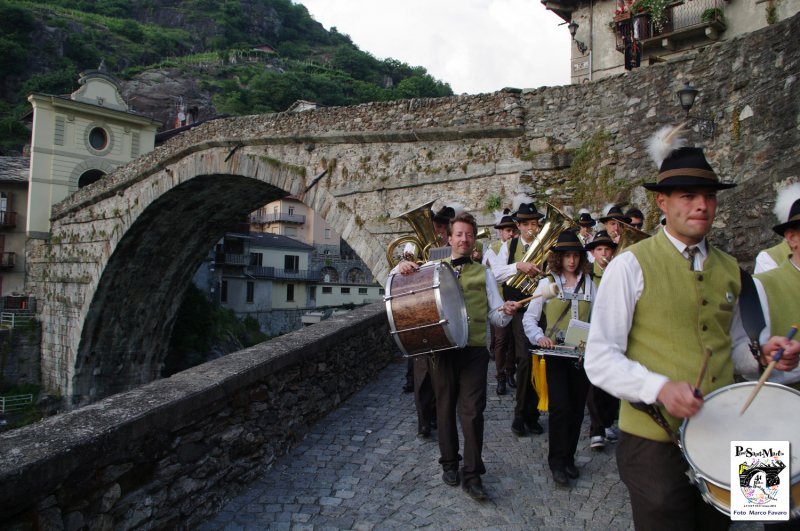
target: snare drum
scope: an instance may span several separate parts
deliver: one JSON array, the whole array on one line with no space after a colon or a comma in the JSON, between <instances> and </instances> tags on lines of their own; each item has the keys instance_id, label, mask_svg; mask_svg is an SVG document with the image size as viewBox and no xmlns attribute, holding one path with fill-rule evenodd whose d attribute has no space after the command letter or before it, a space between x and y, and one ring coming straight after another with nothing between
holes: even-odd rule
<instances>
[{"instance_id":1,"label":"snare drum","mask_svg":"<svg viewBox=\"0 0 800 531\"><path fill-rule=\"evenodd\" d=\"M581 361L583 359L584 351L576 347L556 346L550 349L546 348L536 347L531 349L531 353L536 355L548 357L549 356L571 358L577 361Z\"/></svg>"},{"instance_id":2,"label":"snare drum","mask_svg":"<svg viewBox=\"0 0 800 531\"><path fill-rule=\"evenodd\" d=\"M384 300L391 331L402 353L407 356L420 355L445 350L465 347L468 339L467 314L462 292L454 271L448 263L441 262L424 266L410 275L392 274L387 280Z\"/></svg>"},{"instance_id":3,"label":"snare drum","mask_svg":"<svg viewBox=\"0 0 800 531\"><path fill-rule=\"evenodd\" d=\"M704 405L698 414L684 420L680 430L680 437L682 450L690 466L689 476L698 487L706 501L725 514L730 514L731 487L730 482L730 442L736 440L749 441L789 441L791 457L790 468L791 473L790 506L791 519L800 517L800 425L796 421L800 405L800 392L788 387L768 382L762 388L749 408L740 417L739 412L757 382L744 382L720 388L706 396Z\"/></svg>"}]
</instances>

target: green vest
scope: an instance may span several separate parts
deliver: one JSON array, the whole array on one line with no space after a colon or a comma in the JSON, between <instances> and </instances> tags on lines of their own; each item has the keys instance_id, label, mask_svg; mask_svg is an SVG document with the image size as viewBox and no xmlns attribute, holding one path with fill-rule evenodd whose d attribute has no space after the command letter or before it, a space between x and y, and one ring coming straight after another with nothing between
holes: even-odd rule
<instances>
[{"instance_id":1,"label":"green vest","mask_svg":"<svg viewBox=\"0 0 800 531\"><path fill-rule=\"evenodd\" d=\"M571 316L571 300L562 300L559 298L553 298L544 303L544 314L549 327L543 332L552 340L555 342L557 331L567 330ZM578 316L580 320L588 322L590 309L591 306L589 301L580 300L578 303ZM581 278L579 285L575 288L581 287L584 294L586 289L585 278ZM554 282L553 275L549 275L550 283ZM551 332L551 328L557 324L556 328ZM564 317L559 320L563 313Z\"/></svg>"},{"instance_id":2,"label":"green vest","mask_svg":"<svg viewBox=\"0 0 800 531\"><path fill-rule=\"evenodd\" d=\"M785 336L793 325L798 322L798 315L800 315L800 271L794 266L790 260L785 260L775 269L755 275L764 287L769 307L770 328L769 332L770 336L778 335ZM790 386L800 390L800 382L791 384Z\"/></svg>"},{"instance_id":3,"label":"green vest","mask_svg":"<svg viewBox=\"0 0 800 531\"><path fill-rule=\"evenodd\" d=\"M468 346L486 346L487 318L490 309L486 289L486 268L478 262L472 262L462 266L457 280L462 290L468 318ZM443 261L450 263L452 258Z\"/></svg>"},{"instance_id":4,"label":"green vest","mask_svg":"<svg viewBox=\"0 0 800 531\"><path fill-rule=\"evenodd\" d=\"M600 282L604 271L598 264L596 260L593 264L592 279L595 285L595 287L599 287Z\"/></svg>"},{"instance_id":5,"label":"green vest","mask_svg":"<svg viewBox=\"0 0 800 531\"><path fill-rule=\"evenodd\" d=\"M765 250L765 251L775 262L779 267L783 262L787 261L787 259L792 253L787 241L784 238L780 243L772 247Z\"/></svg>"},{"instance_id":6,"label":"green vest","mask_svg":"<svg viewBox=\"0 0 800 531\"><path fill-rule=\"evenodd\" d=\"M703 271L692 271L688 262L661 230L656 236L644 240L629 247L641 267L644 284L643 292L635 307L632 325L628 335L627 356L652 371L666 376L673 381L685 381L693 385L698 376L706 347L713 352L706 373L700 387L703 395L734 382L730 333L733 311L741 289L738 265L734 258L709 245ZM622 430L644 438L659 441L669 441L668 436L648 415L635 409L626 401L622 401L619 425ZM664 408L660 408L673 430L677 430L682 420L669 415Z\"/></svg>"},{"instance_id":7,"label":"green vest","mask_svg":"<svg viewBox=\"0 0 800 531\"><path fill-rule=\"evenodd\" d=\"M501 247L503 243L502 240L498 240L491 243L490 248L495 254L498 254Z\"/></svg>"}]
</instances>

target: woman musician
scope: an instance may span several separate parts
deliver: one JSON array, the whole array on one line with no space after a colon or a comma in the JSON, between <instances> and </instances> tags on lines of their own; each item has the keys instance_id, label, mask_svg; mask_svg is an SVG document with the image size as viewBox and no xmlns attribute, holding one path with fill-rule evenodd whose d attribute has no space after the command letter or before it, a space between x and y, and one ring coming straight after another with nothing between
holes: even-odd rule
<instances>
[{"instance_id":1,"label":"woman musician","mask_svg":"<svg viewBox=\"0 0 800 531\"><path fill-rule=\"evenodd\" d=\"M548 292L550 284L555 283L559 289L559 295L545 302L543 297L533 299L523 319L524 330L531 343L545 349L558 348L557 344L562 343L571 319L589 322L594 286L589 273L591 266L583 246L574 231L563 231L548 255L547 263L549 274L539 282L534 295ZM568 478L575 479L580 475L573 461L580 435L589 385L585 372L576 354L575 358L549 355L546 359L546 374L549 396L548 418L549 434L548 462L555 483L562 486L569 486ZM547 331L539 326L543 315Z\"/></svg>"}]
</instances>

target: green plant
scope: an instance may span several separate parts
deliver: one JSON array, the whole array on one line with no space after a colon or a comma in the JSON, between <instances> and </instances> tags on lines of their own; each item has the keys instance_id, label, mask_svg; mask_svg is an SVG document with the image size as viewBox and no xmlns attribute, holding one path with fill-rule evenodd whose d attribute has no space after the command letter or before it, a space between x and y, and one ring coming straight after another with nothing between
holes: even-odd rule
<instances>
[{"instance_id":1,"label":"green plant","mask_svg":"<svg viewBox=\"0 0 800 531\"><path fill-rule=\"evenodd\" d=\"M768 25L772 25L778 22L777 7L779 0L768 0L765 10L766 10L766 20Z\"/></svg>"},{"instance_id":2,"label":"green plant","mask_svg":"<svg viewBox=\"0 0 800 531\"><path fill-rule=\"evenodd\" d=\"M710 23L715 21L724 22L724 16L722 8L717 7L715 8L709 8L703 11L701 15L701 21L705 23Z\"/></svg>"},{"instance_id":3,"label":"green plant","mask_svg":"<svg viewBox=\"0 0 800 531\"><path fill-rule=\"evenodd\" d=\"M654 27L659 31L663 30L663 27L666 20L666 10L672 0L637 0L633 5L631 9L633 13L649 13Z\"/></svg>"},{"instance_id":4,"label":"green plant","mask_svg":"<svg viewBox=\"0 0 800 531\"><path fill-rule=\"evenodd\" d=\"M491 195L487 197L484 209L487 212L492 212L500 209L502 205L502 198L498 195Z\"/></svg>"}]
</instances>

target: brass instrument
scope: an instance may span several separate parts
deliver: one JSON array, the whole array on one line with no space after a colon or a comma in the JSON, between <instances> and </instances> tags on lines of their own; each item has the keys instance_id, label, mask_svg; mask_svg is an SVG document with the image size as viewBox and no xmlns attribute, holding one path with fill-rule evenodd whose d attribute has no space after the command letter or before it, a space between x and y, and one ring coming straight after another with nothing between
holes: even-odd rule
<instances>
[{"instance_id":1,"label":"brass instrument","mask_svg":"<svg viewBox=\"0 0 800 531\"><path fill-rule=\"evenodd\" d=\"M617 232L619 235L619 239L615 250L612 256L616 256L629 246L650 237L651 235L624 222L618 221L619 230Z\"/></svg>"},{"instance_id":2,"label":"brass instrument","mask_svg":"<svg viewBox=\"0 0 800 531\"><path fill-rule=\"evenodd\" d=\"M447 242L440 242L437 234L434 229L432 205L436 200L432 201L401 214L397 218L402 219L411 225L414 235L402 235L389 243L386 254L390 267L394 267L401 261L394 256L394 251L398 246L410 243L415 246L415 254L414 261L421 264L427 261L430 248L445 245Z\"/></svg>"},{"instance_id":3,"label":"brass instrument","mask_svg":"<svg viewBox=\"0 0 800 531\"><path fill-rule=\"evenodd\" d=\"M519 290L528 295L533 293L540 279L544 274L547 256L550 250L557 241L559 234L565 230L578 227L577 223L554 206L548 203L545 217L541 220L541 228L528 249L520 261L531 263L544 273L532 277L520 272L505 282L508 286Z\"/></svg>"}]
</instances>

